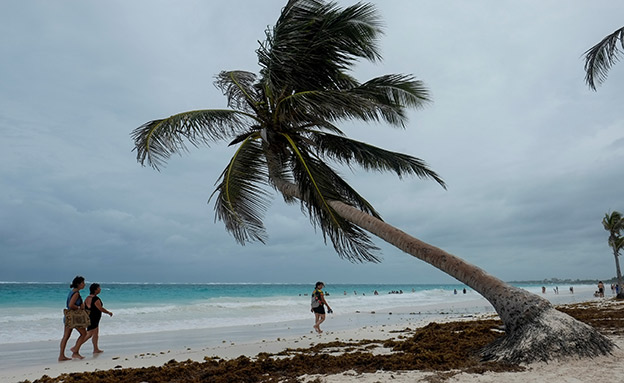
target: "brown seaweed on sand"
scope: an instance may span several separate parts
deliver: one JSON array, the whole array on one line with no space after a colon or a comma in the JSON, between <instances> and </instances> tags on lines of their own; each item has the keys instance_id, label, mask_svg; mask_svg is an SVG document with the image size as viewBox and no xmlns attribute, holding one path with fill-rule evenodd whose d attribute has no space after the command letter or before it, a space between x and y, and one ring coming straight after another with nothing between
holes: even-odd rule
<instances>
[{"instance_id":1,"label":"brown seaweed on sand","mask_svg":"<svg viewBox=\"0 0 624 383\"><path fill-rule=\"evenodd\" d=\"M415 370L444 372L444 380L460 372L475 373L513 371L520 371L525 368L520 365L496 362L484 362L478 356L481 348L505 334L500 329L501 321L490 319L440 323L433 323L415 330L406 328L392 340L337 341L315 345L309 348L288 349L276 354L260 353L254 359L243 356L230 360L206 358L204 362L187 361L179 362L172 360L162 366L66 374L54 378L43 376L34 383L87 383L146 382L154 383L167 382L245 382L288 383L301 382L302 375L333 374L351 371L362 373L381 371L398 371ZM604 334L624 335L624 303L612 301L606 305L596 302L562 306L558 309L596 328Z\"/></svg>"}]
</instances>

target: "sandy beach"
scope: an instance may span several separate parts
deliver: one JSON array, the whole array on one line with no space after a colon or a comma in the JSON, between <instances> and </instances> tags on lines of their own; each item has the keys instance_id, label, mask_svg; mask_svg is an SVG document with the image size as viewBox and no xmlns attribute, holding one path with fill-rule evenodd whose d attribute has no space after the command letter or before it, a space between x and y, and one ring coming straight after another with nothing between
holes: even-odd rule
<instances>
[{"instance_id":1,"label":"sandy beach","mask_svg":"<svg viewBox=\"0 0 624 383\"><path fill-rule=\"evenodd\" d=\"M286 350L311 350L311 348L338 342L352 344L365 340L376 340L378 347L363 349L367 353L393 353L381 344L385 341L402 339L410 335L408 329L421 328L429 323L468 322L484 319L497 319L493 311L475 315L462 315L460 307L436 307L438 316L423 316L405 309L393 312L365 313L351 313L337 317L328 316L328 320L322 326L326 331L322 334L315 334L310 328L312 321L230 329L217 334L202 331L159 333L149 337L141 336L101 338L100 345L106 351L102 354L90 354L90 344L85 345L82 352L86 359L63 362L57 362L58 341L40 342L12 345L4 348L0 382L34 381L45 376L56 378L63 374L139 368L165 365L172 361L233 360L244 355L254 360L260 353L277 354ZM616 331L607 335L619 346L612 355L583 360L562 358L548 363L536 363L522 367L521 371L504 372L481 371L477 373L455 369L435 371L416 370L412 371L399 370L367 372L348 370L337 373L309 374L297 377L302 382L407 382L560 382L619 381L624 374L624 366L620 361L624 355L624 337ZM587 302L597 308L615 306L620 308L619 303L607 298L595 299L587 292L578 292L587 295ZM485 305L481 299L464 302L468 305ZM336 356L346 351L338 347L329 353ZM568 296L557 298L564 303ZM68 343L73 344L76 334ZM250 337L250 331L258 336Z\"/></svg>"}]
</instances>

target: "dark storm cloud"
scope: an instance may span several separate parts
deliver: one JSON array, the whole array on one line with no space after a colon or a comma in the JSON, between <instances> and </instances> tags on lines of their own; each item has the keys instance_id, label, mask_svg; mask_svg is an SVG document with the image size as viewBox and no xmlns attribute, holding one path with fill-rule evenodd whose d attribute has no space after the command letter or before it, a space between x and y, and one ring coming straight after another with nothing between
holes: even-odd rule
<instances>
[{"instance_id":1,"label":"dark storm cloud","mask_svg":"<svg viewBox=\"0 0 624 383\"><path fill-rule=\"evenodd\" d=\"M208 196L233 150L220 143L172 158L160 173L136 164L129 133L144 122L186 110L225 106L225 101L211 82L219 71L229 69L258 70L255 52L267 26L274 23L285 1L237 2L114 1L110 2L36 1L7 3L0 18L0 77L0 161L0 280L66 281L78 273L99 281L308 282L319 279L349 282L439 282L450 278L378 241L385 259L381 265L355 265L339 259L296 206L285 206L277 196L267 216L269 243L238 246L215 218ZM610 1L557 3L538 1L505 4L497 1L420 2L407 0L377 3L387 30L380 43L385 61L358 66L355 75L361 80L387 73L413 73L430 88L434 102L425 109L412 112L406 131L383 126L345 123L345 129L353 138L423 158L449 183L447 192L431 182L344 169L344 173L387 221L424 240L454 253L504 279L605 278L614 275L613 262L600 221L605 212L621 209L624 115L621 111L624 66L615 65L606 83L594 93L584 85L582 53L607 34L624 25L623 5Z\"/></svg>"}]
</instances>

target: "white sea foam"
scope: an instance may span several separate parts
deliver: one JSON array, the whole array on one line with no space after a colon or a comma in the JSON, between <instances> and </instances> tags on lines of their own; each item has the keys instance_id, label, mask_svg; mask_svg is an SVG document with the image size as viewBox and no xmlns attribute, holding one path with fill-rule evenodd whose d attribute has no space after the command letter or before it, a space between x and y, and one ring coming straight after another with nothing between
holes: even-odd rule
<instances>
[{"instance_id":1,"label":"white sea foam","mask_svg":"<svg viewBox=\"0 0 624 383\"><path fill-rule=\"evenodd\" d=\"M155 332L202 329L222 329L242 326L284 323L310 319L310 295L302 294L247 297L217 297L187 300L170 299L161 303L155 300L118 301L104 296L105 306L115 314L111 319L104 314L100 325L101 336L111 335L138 334ZM360 292L356 295L351 291L346 294L333 292L327 299L337 318L340 314L393 312L394 316L418 314L438 314L440 305L444 302L447 312L461 314L493 310L488 302L478 294L470 290L464 295L460 288L455 295L452 289L431 288L414 291L406 291L402 294L389 294L385 292L375 295L369 290ZM63 329L62 308L52 307L44 306L13 307L0 311L0 344L20 343L60 339ZM576 294L570 294L566 288L561 287L560 295L555 295L550 287L546 296L556 303L566 303L575 299L587 301L587 295L593 292L593 286L575 286ZM541 295L541 286L529 286L527 290Z\"/></svg>"}]
</instances>

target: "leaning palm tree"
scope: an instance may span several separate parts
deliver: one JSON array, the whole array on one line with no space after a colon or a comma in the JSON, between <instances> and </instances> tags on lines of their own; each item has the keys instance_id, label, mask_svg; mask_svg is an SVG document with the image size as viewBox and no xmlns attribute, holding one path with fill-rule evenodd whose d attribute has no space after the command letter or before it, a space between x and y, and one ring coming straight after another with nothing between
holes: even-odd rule
<instances>
[{"instance_id":1,"label":"leaning palm tree","mask_svg":"<svg viewBox=\"0 0 624 383\"><path fill-rule=\"evenodd\" d=\"M616 273L619 289L617 296L618 299L624 299L624 291L621 290L624 286L622 283L622 276L619 261L620 251L624 246L624 237L620 236L621 231L624 230L624 219L620 212L614 211L610 214L606 214L602 221L603 226L609 233L608 244L612 248L615 259L616 269Z\"/></svg>"},{"instance_id":2,"label":"leaning palm tree","mask_svg":"<svg viewBox=\"0 0 624 383\"><path fill-rule=\"evenodd\" d=\"M401 177L410 175L433 180L444 187L444 181L421 160L409 155L393 152L347 138L337 124L343 120L382 121L398 127L405 127L407 108L420 108L429 98L426 88L411 75L396 74L380 76L361 83L348 73L358 58L377 62L381 58L376 43L381 32L380 19L373 5L360 3L343 9L320 0L289 0L274 27L269 29L257 52L260 68L259 75L245 71L225 71L217 76L215 83L227 98L227 108L190 111L148 122L132 131L138 161L158 169L175 153L186 151L188 143L195 146L208 145L216 141L229 140L237 149L222 173L213 194L216 216L239 243L267 240L263 219L272 189L276 190L289 203L299 203L312 222L333 245L338 255L352 261L379 261L378 250L367 232L436 267L476 290L493 305L505 325L506 337L483 350L485 358L513 361L546 360L563 355L591 356L610 352L614 345L594 329L554 309L548 301L525 290L511 286L453 255L421 241L383 221L379 213L330 165L329 161L349 166L358 165L367 170L390 171Z\"/></svg>"},{"instance_id":3,"label":"leaning palm tree","mask_svg":"<svg viewBox=\"0 0 624 383\"><path fill-rule=\"evenodd\" d=\"M592 90L596 90L596 84L601 84L606 80L609 69L619 60L619 55L624 52L624 27L607 36L601 41L585 52L585 69L586 73L585 80L588 85ZM622 49L618 48L618 43Z\"/></svg>"}]
</instances>

